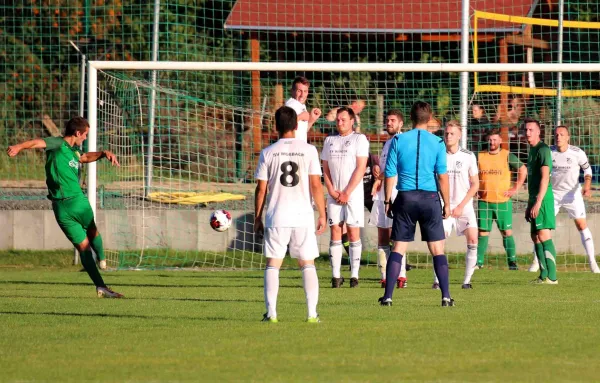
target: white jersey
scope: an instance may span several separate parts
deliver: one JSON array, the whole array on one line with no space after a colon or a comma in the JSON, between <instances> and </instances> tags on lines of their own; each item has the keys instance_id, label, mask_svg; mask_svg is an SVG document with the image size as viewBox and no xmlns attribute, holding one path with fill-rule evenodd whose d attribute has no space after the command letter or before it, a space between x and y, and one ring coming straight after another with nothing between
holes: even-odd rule
<instances>
[{"instance_id":1,"label":"white jersey","mask_svg":"<svg viewBox=\"0 0 600 383\"><path fill-rule=\"evenodd\" d=\"M473 153L465 149L460 148L457 152L453 154L447 152L447 173L449 177L450 201L451 208L458 206L463 200L471 186L470 177L478 175L477 159ZM472 205L472 199L466 203L468 205Z\"/></svg>"},{"instance_id":2,"label":"white jersey","mask_svg":"<svg viewBox=\"0 0 600 383\"><path fill-rule=\"evenodd\" d=\"M382 150L381 154L379 158L379 166L383 174L385 171L386 163L389 150L393 137L390 137L385 143ZM379 200L380 201L385 201L385 181L383 181L380 189L374 197L373 200L375 201ZM394 201L398 191L395 186L392 192L392 196L391 200ZM396 134L402 134L400 132Z\"/></svg>"},{"instance_id":3,"label":"white jersey","mask_svg":"<svg viewBox=\"0 0 600 383\"><path fill-rule=\"evenodd\" d=\"M357 164L356 157L363 157L367 158L369 155L369 143L365 135L353 132L345 136L338 135L326 137L324 144L321 159L328 162L331 179L334 189L341 191L345 189L349 183ZM355 201L364 204L364 188L361 181L357 186L349 197L349 201Z\"/></svg>"},{"instance_id":4,"label":"white jersey","mask_svg":"<svg viewBox=\"0 0 600 383\"><path fill-rule=\"evenodd\" d=\"M255 177L258 180L268 181L266 221L265 228L288 228L303 227L314 228L314 216L310 188L309 175L322 175L317 149L313 146L297 139L281 139L261 151Z\"/></svg>"},{"instance_id":5,"label":"white jersey","mask_svg":"<svg viewBox=\"0 0 600 383\"><path fill-rule=\"evenodd\" d=\"M308 126L308 120L298 121L298 126L295 134L295 138L303 140L305 142L307 142ZM304 112L307 112L306 106L295 99L291 98L286 101L285 106L290 107L295 110L296 114L299 115Z\"/></svg>"},{"instance_id":6,"label":"white jersey","mask_svg":"<svg viewBox=\"0 0 600 383\"><path fill-rule=\"evenodd\" d=\"M577 147L569 145L566 151L560 152L556 146L551 146L551 150L553 166L551 177L552 187L555 198L561 199L564 195L580 192L581 188L579 181L580 168L584 170L584 174L591 175L591 168L588 162L588 159L584 151Z\"/></svg>"}]
</instances>

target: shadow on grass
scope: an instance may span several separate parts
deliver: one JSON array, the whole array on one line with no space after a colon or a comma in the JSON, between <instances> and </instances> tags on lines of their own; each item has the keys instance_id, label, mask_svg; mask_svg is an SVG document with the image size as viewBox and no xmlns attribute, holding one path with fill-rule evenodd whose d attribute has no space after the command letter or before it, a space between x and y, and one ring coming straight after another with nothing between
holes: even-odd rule
<instances>
[{"instance_id":1,"label":"shadow on grass","mask_svg":"<svg viewBox=\"0 0 600 383\"><path fill-rule=\"evenodd\" d=\"M96 313L73 313L63 312L65 313L57 312L33 312L11 311L0 311L0 315L26 315L37 316L80 317L116 318L131 319L169 319L167 320L178 319L206 321L213 321L217 320L222 321L227 321L233 319L222 317L203 317L177 316L154 316L134 314L118 314Z\"/></svg>"},{"instance_id":2,"label":"shadow on grass","mask_svg":"<svg viewBox=\"0 0 600 383\"><path fill-rule=\"evenodd\" d=\"M142 300L171 301L194 302L203 302L228 303L226 302L235 303L264 303L263 300L232 299L195 298L179 298L157 297L125 297L124 299L128 301L135 300ZM10 298L11 299L21 299L25 298L30 299L43 299L64 300L73 299L82 300L80 299L98 300L97 297L66 296L42 296L20 295L0 295L0 299Z\"/></svg>"}]
</instances>

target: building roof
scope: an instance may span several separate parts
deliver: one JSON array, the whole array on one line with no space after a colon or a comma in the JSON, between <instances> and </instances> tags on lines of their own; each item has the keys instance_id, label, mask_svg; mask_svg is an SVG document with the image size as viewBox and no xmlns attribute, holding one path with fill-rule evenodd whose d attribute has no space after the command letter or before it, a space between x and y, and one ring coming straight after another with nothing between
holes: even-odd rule
<instances>
[{"instance_id":1,"label":"building roof","mask_svg":"<svg viewBox=\"0 0 600 383\"><path fill-rule=\"evenodd\" d=\"M444 0L364 0L351 2L336 0L237 0L224 25L225 29L233 30L281 31L300 32L385 33L456 33L461 31L461 2ZM471 16L473 10L477 10L519 16L531 16L538 0L470 0ZM522 30L522 25L491 20L479 20L478 32L508 32Z\"/></svg>"}]
</instances>

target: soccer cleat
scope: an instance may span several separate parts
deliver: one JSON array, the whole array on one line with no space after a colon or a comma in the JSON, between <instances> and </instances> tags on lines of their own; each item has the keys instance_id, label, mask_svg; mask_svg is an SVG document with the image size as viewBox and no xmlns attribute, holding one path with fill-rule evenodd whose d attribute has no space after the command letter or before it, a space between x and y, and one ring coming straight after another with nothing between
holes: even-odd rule
<instances>
[{"instance_id":1,"label":"soccer cleat","mask_svg":"<svg viewBox=\"0 0 600 383\"><path fill-rule=\"evenodd\" d=\"M533 284L545 284L547 279L545 279L545 280L538 277L539 278L535 278L537 279L531 281L530 283Z\"/></svg>"},{"instance_id":2,"label":"soccer cleat","mask_svg":"<svg viewBox=\"0 0 600 383\"><path fill-rule=\"evenodd\" d=\"M379 302L381 306L392 306L392 300L393 299L389 298L382 297L378 299L378 303Z\"/></svg>"},{"instance_id":3,"label":"soccer cleat","mask_svg":"<svg viewBox=\"0 0 600 383\"><path fill-rule=\"evenodd\" d=\"M102 270L106 270L107 268L106 260L100 260L98 263L99 269Z\"/></svg>"},{"instance_id":4,"label":"soccer cleat","mask_svg":"<svg viewBox=\"0 0 600 383\"><path fill-rule=\"evenodd\" d=\"M358 279L359 278L351 278L350 281L350 287L353 288L358 287L359 282Z\"/></svg>"},{"instance_id":5,"label":"soccer cleat","mask_svg":"<svg viewBox=\"0 0 600 383\"><path fill-rule=\"evenodd\" d=\"M508 264L509 270L518 270L518 266L516 262L512 261L514 262L509 262Z\"/></svg>"},{"instance_id":6,"label":"soccer cleat","mask_svg":"<svg viewBox=\"0 0 600 383\"><path fill-rule=\"evenodd\" d=\"M454 306L454 300L451 298L442 298L442 301L441 306L444 307L449 307Z\"/></svg>"},{"instance_id":7,"label":"soccer cleat","mask_svg":"<svg viewBox=\"0 0 600 383\"><path fill-rule=\"evenodd\" d=\"M331 281L332 283L332 288L339 288L343 285L344 281L344 279L343 277L337 278L333 277Z\"/></svg>"},{"instance_id":8,"label":"soccer cleat","mask_svg":"<svg viewBox=\"0 0 600 383\"><path fill-rule=\"evenodd\" d=\"M306 321L308 323L320 323L320 320L318 316L316 317L308 317Z\"/></svg>"},{"instance_id":9,"label":"soccer cleat","mask_svg":"<svg viewBox=\"0 0 600 383\"><path fill-rule=\"evenodd\" d=\"M552 280L548 278L547 279L546 277L545 284L552 285L558 285L558 280Z\"/></svg>"},{"instance_id":10,"label":"soccer cleat","mask_svg":"<svg viewBox=\"0 0 600 383\"><path fill-rule=\"evenodd\" d=\"M397 288L406 288L407 286L407 278L403 277L399 277L397 281Z\"/></svg>"},{"instance_id":11,"label":"soccer cleat","mask_svg":"<svg viewBox=\"0 0 600 383\"><path fill-rule=\"evenodd\" d=\"M539 270L539 264L537 263L532 263L528 269L528 272L538 272Z\"/></svg>"},{"instance_id":12,"label":"soccer cleat","mask_svg":"<svg viewBox=\"0 0 600 383\"><path fill-rule=\"evenodd\" d=\"M596 264L595 267L591 267L591 272L595 274L600 274L600 266L599 268Z\"/></svg>"},{"instance_id":13,"label":"soccer cleat","mask_svg":"<svg viewBox=\"0 0 600 383\"><path fill-rule=\"evenodd\" d=\"M432 289L436 290L439 290L440 288L438 283L433 283L432 288Z\"/></svg>"},{"instance_id":14,"label":"soccer cleat","mask_svg":"<svg viewBox=\"0 0 600 383\"><path fill-rule=\"evenodd\" d=\"M477 263L476 266L477 269L483 269L484 267L484 265L480 263Z\"/></svg>"},{"instance_id":15,"label":"soccer cleat","mask_svg":"<svg viewBox=\"0 0 600 383\"><path fill-rule=\"evenodd\" d=\"M114 291L108 287L104 287L96 287L97 295L100 298L124 298L124 295Z\"/></svg>"},{"instance_id":16,"label":"soccer cleat","mask_svg":"<svg viewBox=\"0 0 600 383\"><path fill-rule=\"evenodd\" d=\"M406 271L410 271L411 269L416 268L414 265L411 265L407 263L406 266Z\"/></svg>"},{"instance_id":17,"label":"soccer cleat","mask_svg":"<svg viewBox=\"0 0 600 383\"><path fill-rule=\"evenodd\" d=\"M381 288L385 288L386 286L386 280L384 279L382 279L380 280Z\"/></svg>"},{"instance_id":18,"label":"soccer cleat","mask_svg":"<svg viewBox=\"0 0 600 383\"><path fill-rule=\"evenodd\" d=\"M462 284L462 289L473 289L472 284L468 283L469 284Z\"/></svg>"},{"instance_id":19,"label":"soccer cleat","mask_svg":"<svg viewBox=\"0 0 600 383\"><path fill-rule=\"evenodd\" d=\"M268 317L268 313L264 313L266 314L263 314L263 319L260 321L265 322L274 323L278 323L278 321L276 317Z\"/></svg>"}]
</instances>

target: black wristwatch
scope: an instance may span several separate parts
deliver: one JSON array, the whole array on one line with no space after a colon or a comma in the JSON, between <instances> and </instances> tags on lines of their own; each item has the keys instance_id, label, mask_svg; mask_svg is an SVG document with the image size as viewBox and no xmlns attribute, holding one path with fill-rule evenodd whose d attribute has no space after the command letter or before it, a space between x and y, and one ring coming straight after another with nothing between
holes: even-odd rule
<instances>
[{"instance_id":1,"label":"black wristwatch","mask_svg":"<svg viewBox=\"0 0 600 383\"><path fill-rule=\"evenodd\" d=\"M384 204L387 205L391 204L391 202L389 201L384 201Z\"/></svg>"}]
</instances>

